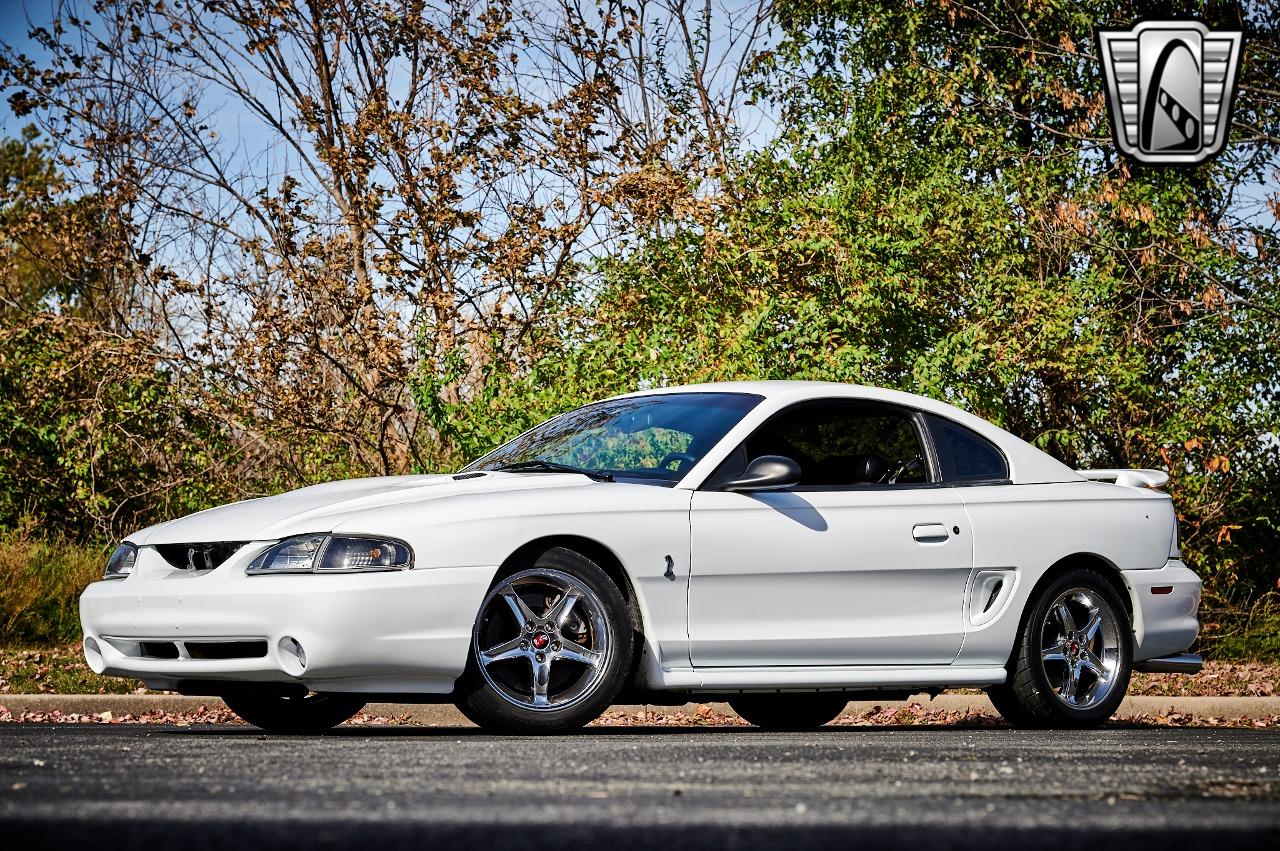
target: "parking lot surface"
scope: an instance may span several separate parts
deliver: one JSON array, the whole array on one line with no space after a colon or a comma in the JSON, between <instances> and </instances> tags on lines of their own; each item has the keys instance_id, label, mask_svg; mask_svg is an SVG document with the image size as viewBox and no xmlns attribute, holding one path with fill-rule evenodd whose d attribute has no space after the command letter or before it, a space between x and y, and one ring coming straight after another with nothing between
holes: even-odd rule
<instances>
[{"instance_id":1,"label":"parking lot surface","mask_svg":"<svg viewBox=\"0 0 1280 851\"><path fill-rule=\"evenodd\" d=\"M7 847L242 849L361 846L373 850L459 846L530 851L702 848L839 847L1188 850L1187 842L1273 847L1280 834L1280 734L1272 730L1161 728L1061 732L945 728L832 728L807 734L779 734L739 728L602 728L555 738L503 738L461 728L387 727L342 728L320 737L275 737L241 726L15 725L0 728L0 831Z\"/></svg>"}]
</instances>

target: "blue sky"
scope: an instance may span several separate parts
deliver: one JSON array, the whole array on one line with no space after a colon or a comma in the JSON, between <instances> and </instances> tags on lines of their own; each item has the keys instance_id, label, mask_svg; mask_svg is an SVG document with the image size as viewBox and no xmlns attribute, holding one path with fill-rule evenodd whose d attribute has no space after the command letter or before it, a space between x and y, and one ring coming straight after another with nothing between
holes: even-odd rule
<instances>
[{"instance_id":1,"label":"blue sky","mask_svg":"<svg viewBox=\"0 0 1280 851\"><path fill-rule=\"evenodd\" d=\"M30 55L37 51L37 47L28 40L27 33L30 27L28 17L39 24L47 22L50 18L51 6L47 3L29 4L21 0L0 0L0 41ZM6 136L13 136L24 126L30 122L29 118L16 119L8 108L7 97L0 99L0 131Z\"/></svg>"}]
</instances>

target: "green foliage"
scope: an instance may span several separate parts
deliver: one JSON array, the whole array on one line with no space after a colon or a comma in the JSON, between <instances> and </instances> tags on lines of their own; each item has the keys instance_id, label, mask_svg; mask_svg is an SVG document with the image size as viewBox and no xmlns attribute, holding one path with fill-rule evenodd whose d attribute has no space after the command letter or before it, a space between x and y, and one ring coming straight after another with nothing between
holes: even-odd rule
<instances>
[{"instance_id":1,"label":"green foliage","mask_svg":"<svg viewBox=\"0 0 1280 851\"><path fill-rule=\"evenodd\" d=\"M31 134L0 145L0 320L0 531L42 528L49 536L93 540L200 508L228 495L225 483L210 474L222 461L227 442L208 420L201 407L183 396L146 340L128 333L119 315L121 279L137 273L130 260L111 254L110 220L95 197L68 198L45 147Z\"/></svg>"},{"instance_id":2,"label":"green foliage","mask_svg":"<svg viewBox=\"0 0 1280 851\"><path fill-rule=\"evenodd\" d=\"M158 515L180 515L205 506L223 496L213 476L201 475L215 466L217 443L195 410L182 405L164 371L153 365L139 347L86 330L81 324L50 316L38 316L0 338L0 528L43 528L51 533L92 539L148 523Z\"/></svg>"},{"instance_id":3,"label":"green foliage","mask_svg":"<svg viewBox=\"0 0 1280 851\"><path fill-rule=\"evenodd\" d=\"M85 586L101 577L107 553L96 547L88 547L59 540L33 540L11 533L0 533L0 570L6 579L0 585L0 645L53 646L77 640L81 634L78 616L78 599Z\"/></svg>"},{"instance_id":4,"label":"green foliage","mask_svg":"<svg viewBox=\"0 0 1280 851\"><path fill-rule=\"evenodd\" d=\"M1227 661L1257 661L1280 662L1280 608L1274 595L1269 595L1247 607L1220 609L1201 609L1202 632L1197 642L1197 650L1208 658Z\"/></svg>"}]
</instances>

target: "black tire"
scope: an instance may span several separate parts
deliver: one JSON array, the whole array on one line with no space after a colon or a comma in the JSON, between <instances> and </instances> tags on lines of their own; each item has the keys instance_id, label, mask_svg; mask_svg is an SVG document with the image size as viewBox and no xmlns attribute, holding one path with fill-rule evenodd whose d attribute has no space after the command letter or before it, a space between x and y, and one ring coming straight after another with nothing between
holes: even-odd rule
<instances>
[{"instance_id":1,"label":"black tire","mask_svg":"<svg viewBox=\"0 0 1280 851\"><path fill-rule=\"evenodd\" d=\"M781 731L800 731L816 729L836 719L848 704L848 697L842 693L824 693L802 694L791 693L787 694L745 694L732 698L729 703L736 713L749 723L762 729Z\"/></svg>"},{"instance_id":2,"label":"black tire","mask_svg":"<svg viewBox=\"0 0 1280 851\"><path fill-rule=\"evenodd\" d=\"M531 567L506 574L495 581L477 617L467 669L458 685L455 701L463 715L486 731L507 734L555 734L576 730L598 717L612 704L630 676L636 642L631 610L619 587L593 560L568 548L554 548L541 554ZM537 706L535 646L528 646L521 656L496 662L512 666L497 672L492 663L483 671L479 657L485 646L504 637L507 630L518 630L513 642L525 636L508 620L497 600L517 582L521 587L536 586L545 578L544 586L569 583L584 595L575 603L569 624L562 629L539 629L527 633L527 637L556 643L545 645L548 677L563 678L565 670L573 684L565 690L554 694L549 685L542 690L546 705ZM590 643L579 648L598 652L599 661L594 666L581 663L549 652L563 641L566 652L581 635L588 635ZM538 623L554 614L556 599L539 606L537 599L529 608ZM527 697L518 691L520 677L530 678L530 667L534 682ZM586 631L573 635L579 625Z\"/></svg>"},{"instance_id":3,"label":"black tire","mask_svg":"<svg viewBox=\"0 0 1280 851\"><path fill-rule=\"evenodd\" d=\"M986 690L994 706L1012 726L1028 728L1088 728L1100 725L1112 716L1125 696L1132 668L1132 628L1127 610L1108 581L1092 570L1076 569L1053 580L1031 602L1019 630L1018 641L1008 667L1007 683ZM1092 604L1100 619L1095 638L1086 637L1092 619L1088 606ZM1066 623L1058 612L1059 602L1067 609ZM1082 627L1075 621L1086 620Z\"/></svg>"},{"instance_id":4,"label":"black tire","mask_svg":"<svg viewBox=\"0 0 1280 851\"><path fill-rule=\"evenodd\" d=\"M246 722L269 732L285 734L310 734L319 733L343 723L358 713L367 704L363 697L345 694L308 694L304 696L287 696L278 694L238 691L222 696L223 700L232 711Z\"/></svg>"}]
</instances>

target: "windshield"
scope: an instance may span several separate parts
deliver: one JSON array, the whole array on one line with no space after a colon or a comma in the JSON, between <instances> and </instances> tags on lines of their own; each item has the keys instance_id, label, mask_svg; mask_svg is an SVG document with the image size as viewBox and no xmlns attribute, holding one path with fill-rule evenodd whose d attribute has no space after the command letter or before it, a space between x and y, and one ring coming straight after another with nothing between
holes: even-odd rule
<instances>
[{"instance_id":1,"label":"windshield","mask_svg":"<svg viewBox=\"0 0 1280 851\"><path fill-rule=\"evenodd\" d=\"M735 393L673 393L626 398L592 404L557 416L509 442L465 468L464 472L518 467L522 472L554 472L554 466L568 466L598 473L612 474L614 478L670 485L682 478L726 433L763 399L759 396Z\"/></svg>"}]
</instances>

